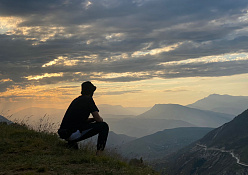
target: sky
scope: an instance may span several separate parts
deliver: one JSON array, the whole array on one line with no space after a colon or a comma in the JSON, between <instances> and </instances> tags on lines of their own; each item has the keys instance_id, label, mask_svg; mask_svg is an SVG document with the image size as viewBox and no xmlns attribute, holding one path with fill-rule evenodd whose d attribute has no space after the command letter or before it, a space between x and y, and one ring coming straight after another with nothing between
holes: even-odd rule
<instances>
[{"instance_id":1,"label":"sky","mask_svg":"<svg viewBox=\"0 0 248 175\"><path fill-rule=\"evenodd\" d=\"M150 107L156 104L176 103L184 105L192 103L211 94L227 94L237 96L248 96L248 0L223 0L219 1L213 0L204 1L194 0L72 0L44 0L40 1L28 0L0 0L0 110L10 110L14 111L29 107L43 107L66 108L73 99L80 95L80 84L85 81L90 81L98 87L93 97L97 104L121 105L125 107Z\"/></svg>"}]
</instances>

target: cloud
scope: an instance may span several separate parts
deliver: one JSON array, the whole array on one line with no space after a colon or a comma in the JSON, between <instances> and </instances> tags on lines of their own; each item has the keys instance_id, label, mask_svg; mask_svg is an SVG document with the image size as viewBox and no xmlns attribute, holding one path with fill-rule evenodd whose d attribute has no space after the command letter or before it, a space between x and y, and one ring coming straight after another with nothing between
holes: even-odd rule
<instances>
[{"instance_id":1,"label":"cloud","mask_svg":"<svg viewBox=\"0 0 248 175\"><path fill-rule=\"evenodd\" d=\"M164 72L163 72L158 76L164 76L164 78L169 78L190 77L211 77L226 76L238 74L242 74L247 73L246 69L248 68L248 60L242 60L240 61L233 61L221 62L217 62L203 63L205 64L200 63L186 64L177 65L165 66Z\"/></svg>"},{"instance_id":2,"label":"cloud","mask_svg":"<svg viewBox=\"0 0 248 175\"><path fill-rule=\"evenodd\" d=\"M73 1L63 0L25 1L3 0L0 3L0 16L1 20L0 35L0 88L2 92L14 86L21 86L53 84L65 82L76 82L86 80L93 80L119 82L137 81L156 77L163 78L172 78L202 76L225 76L237 74L248 73L246 55L248 43L248 15L247 10L248 2L242 0L232 1L227 0L219 1L205 1L189 0L185 1L173 0L122 0L106 0L102 1L96 0L77 0ZM224 56L232 55L236 53L245 53L236 57L240 59L225 60ZM199 61L207 58L211 56L212 62Z\"/></svg>"}]
</instances>

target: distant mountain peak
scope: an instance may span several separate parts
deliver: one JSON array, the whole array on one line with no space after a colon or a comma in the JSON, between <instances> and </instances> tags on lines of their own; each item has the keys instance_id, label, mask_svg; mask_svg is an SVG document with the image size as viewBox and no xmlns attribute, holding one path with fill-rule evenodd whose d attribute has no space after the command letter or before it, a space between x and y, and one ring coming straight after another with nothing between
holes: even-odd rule
<instances>
[{"instance_id":1,"label":"distant mountain peak","mask_svg":"<svg viewBox=\"0 0 248 175\"><path fill-rule=\"evenodd\" d=\"M243 111L248 108L248 96L233 96L225 94L226 95L214 94L209 95L209 96L199 100L192 104L186 106L193 108L204 110L208 110L216 112L225 113L230 114L235 116L239 114Z\"/></svg>"},{"instance_id":2,"label":"distant mountain peak","mask_svg":"<svg viewBox=\"0 0 248 175\"><path fill-rule=\"evenodd\" d=\"M212 97L216 96L219 97L217 96L221 97L219 96L226 97L224 96L229 97L247 97L245 96L237 96L226 94L219 94L213 93L215 94L211 94L207 97Z\"/></svg>"},{"instance_id":3,"label":"distant mountain peak","mask_svg":"<svg viewBox=\"0 0 248 175\"><path fill-rule=\"evenodd\" d=\"M194 126L209 127L217 127L229 121L234 117L232 115L226 114L217 113L215 112L202 110L188 107L177 104L155 104L151 109L146 112L142 114L137 116L137 118L150 119L166 119L179 120L187 122L193 124Z\"/></svg>"},{"instance_id":4,"label":"distant mountain peak","mask_svg":"<svg viewBox=\"0 0 248 175\"><path fill-rule=\"evenodd\" d=\"M218 94L213 93L215 94L211 94L207 97L216 96L220 96L222 95Z\"/></svg>"},{"instance_id":5,"label":"distant mountain peak","mask_svg":"<svg viewBox=\"0 0 248 175\"><path fill-rule=\"evenodd\" d=\"M153 106L183 106L179 104L170 103L166 104L156 104Z\"/></svg>"},{"instance_id":6,"label":"distant mountain peak","mask_svg":"<svg viewBox=\"0 0 248 175\"><path fill-rule=\"evenodd\" d=\"M172 107L175 106L173 107L178 106L183 106L178 104L174 104L168 103L170 104L156 104L152 107L162 107L166 106L170 107L170 106Z\"/></svg>"}]
</instances>

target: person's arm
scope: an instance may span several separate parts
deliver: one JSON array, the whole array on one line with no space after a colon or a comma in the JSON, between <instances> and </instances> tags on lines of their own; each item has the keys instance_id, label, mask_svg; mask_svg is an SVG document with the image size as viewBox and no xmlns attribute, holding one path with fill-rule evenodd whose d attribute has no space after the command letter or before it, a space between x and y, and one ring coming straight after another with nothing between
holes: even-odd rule
<instances>
[{"instance_id":1,"label":"person's arm","mask_svg":"<svg viewBox=\"0 0 248 175\"><path fill-rule=\"evenodd\" d=\"M92 112L92 115L96 122L103 122L102 116L101 118L98 112L99 111L94 111L96 112Z\"/></svg>"},{"instance_id":2,"label":"person's arm","mask_svg":"<svg viewBox=\"0 0 248 175\"><path fill-rule=\"evenodd\" d=\"M95 122L95 119L93 118L88 118L87 122L90 123Z\"/></svg>"}]
</instances>

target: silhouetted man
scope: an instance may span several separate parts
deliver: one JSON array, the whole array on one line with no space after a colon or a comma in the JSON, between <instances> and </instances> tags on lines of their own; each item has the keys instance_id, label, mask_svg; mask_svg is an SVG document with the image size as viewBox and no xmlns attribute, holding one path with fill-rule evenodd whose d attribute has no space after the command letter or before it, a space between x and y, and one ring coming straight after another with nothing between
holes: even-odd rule
<instances>
[{"instance_id":1,"label":"silhouetted man","mask_svg":"<svg viewBox=\"0 0 248 175\"><path fill-rule=\"evenodd\" d=\"M81 87L82 89L81 93L82 95L73 100L67 110L62 121L60 128L58 132L61 138L67 140L69 145L73 146L73 145L77 147L77 142L88 138L98 134L97 147L97 156L99 152L104 150L108 136L109 128L107 123L103 121L99 114L99 111L93 99L93 95L96 88L91 82L87 81L87 82L82 83ZM93 118L89 118L90 114L92 114Z\"/></svg>"}]
</instances>

